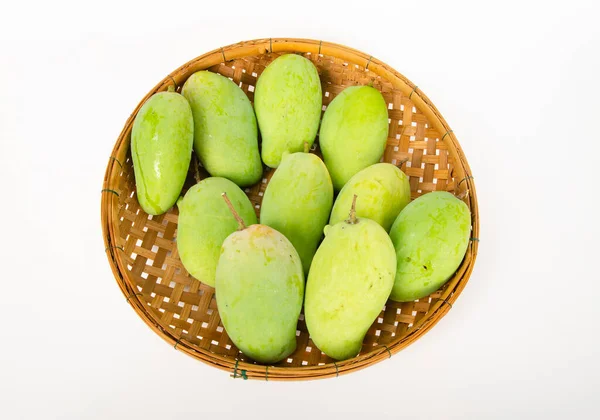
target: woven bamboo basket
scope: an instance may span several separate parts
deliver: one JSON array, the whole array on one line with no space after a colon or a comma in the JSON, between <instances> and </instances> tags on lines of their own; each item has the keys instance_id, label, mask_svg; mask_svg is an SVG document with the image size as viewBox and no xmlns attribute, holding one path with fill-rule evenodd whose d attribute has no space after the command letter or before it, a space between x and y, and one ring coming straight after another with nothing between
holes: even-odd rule
<instances>
[{"instance_id":1,"label":"woven bamboo basket","mask_svg":"<svg viewBox=\"0 0 600 420\"><path fill-rule=\"evenodd\" d=\"M476 192L471 171L454 133L438 111L421 90L398 72L371 56L344 46L321 41L273 38L243 42L218 49L191 60L164 78L144 97L128 119L109 158L102 191L101 214L106 253L112 270L125 299L150 328L177 350L230 373L235 378L267 380L302 380L334 377L361 369L388 358L415 341L428 331L448 312L467 283L477 256L479 227ZM213 289L192 278L184 268L178 256L176 241L178 213L176 206L162 216L150 216L142 211L136 198L134 176L129 146L133 121L142 104L153 94L174 85L178 91L191 73L207 69L230 78L239 85L252 101L257 78L269 63L283 53L296 53L310 59L318 69L322 83L323 109L347 86L369 84L381 91L389 106L389 135L383 160L400 166L409 177L413 199L429 191L446 190L461 196L472 211L472 237L465 258L451 280L441 289L426 298L406 303L388 302L366 335L360 355L352 359L335 362L317 349L311 340L301 314L297 328L297 350L285 360L272 366L257 364L243 355L230 340L221 323ZM262 181L246 191L258 215L264 191L273 171L266 167ZM192 165L184 191L195 182ZM313 152L318 153L318 140Z\"/></svg>"}]
</instances>

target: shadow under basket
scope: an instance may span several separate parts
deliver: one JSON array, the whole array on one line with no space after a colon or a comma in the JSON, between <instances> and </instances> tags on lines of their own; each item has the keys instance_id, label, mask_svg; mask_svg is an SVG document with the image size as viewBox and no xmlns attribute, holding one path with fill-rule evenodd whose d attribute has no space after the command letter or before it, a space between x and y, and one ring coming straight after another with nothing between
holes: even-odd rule
<instances>
[{"instance_id":1,"label":"shadow under basket","mask_svg":"<svg viewBox=\"0 0 600 420\"><path fill-rule=\"evenodd\" d=\"M303 380L333 377L361 369L388 358L415 341L433 327L449 310L467 283L475 262L478 246L479 222L475 185L466 159L453 132L434 106L419 88L393 69L369 55L340 45L315 40L274 38L243 42L215 50L190 61L167 76L144 97L128 119L109 158L102 191L101 214L106 251L111 268L127 302L154 331L174 348L206 363L229 372L232 377L265 380ZM297 350L285 360L270 366L255 363L240 352L229 338L221 322L213 289L190 276L179 259L176 243L178 212L176 206L160 217L147 215L137 201L132 163L129 148L131 131L134 119L142 104L153 94L174 85L178 92L189 76L198 70L209 70L231 78L253 100L257 78L271 61L285 53L300 54L312 61L318 70L322 84L323 110L346 86L371 85L381 91L388 105L389 133L383 161L398 165L410 178L412 199L431 191L445 190L461 196L472 212L472 237L463 261L454 275L443 288L425 298L406 303L388 302L366 335L360 354L352 359L336 362L326 356L311 342L302 314L297 327ZM262 181L246 190L258 216L264 192L273 171L266 167ZM184 191L195 183L191 168ZM318 139L312 152L318 153Z\"/></svg>"}]
</instances>

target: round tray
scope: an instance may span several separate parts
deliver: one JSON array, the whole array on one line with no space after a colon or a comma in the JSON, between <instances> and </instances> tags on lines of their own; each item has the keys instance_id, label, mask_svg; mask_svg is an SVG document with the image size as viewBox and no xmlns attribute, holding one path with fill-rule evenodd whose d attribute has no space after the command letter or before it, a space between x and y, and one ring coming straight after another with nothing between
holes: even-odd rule
<instances>
[{"instance_id":1,"label":"round tray","mask_svg":"<svg viewBox=\"0 0 600 420\"><path fill-rule=\"evenodd\" d=\"M369 55L340 45L315 40L271 38L244 42L215 50L190 61L167 76L144 97L128 119L109 158L102 191L101 210L103 232L109 263L126 300L150 327L174 348L211 365L227 371L234 377L246 379L275 380L297 380L333 377L361 369L388 358L416 340L433 327L450 309L469 279L477 255L479 227L476 191L467 161L452 130L422 91L398 72ZM178 213L176 206L162 216L150 216L142 211L136 198L134 176L129 148L133 120L143 103L153 94L173 85L179 90L187 78L196 71L207 69L230 78L239 85L252 101L257 78L269 63L282 53L298 53L311 60L318 69L322 83L323 109L347 86L368 84L380 90L389 106L389 134L383 160L399 165L410 178L412 199L430 191L446 190L461 196L472 211L472 238L463 261L453 277L444 287L428 297L407 303L388 302L366 335L360 355L352 359L335 362L317 349L310 339L302 314L298 323L296 351L280 363L269 366L258 364L244 356L231 341L221 323L213 289L192 278L184 268L178 256L176 241ZM258 215L263 195L272 171L266 167L262 181L246 191ZM191 170L184 191L195 182Z\"/></svg>"}]
</instances>

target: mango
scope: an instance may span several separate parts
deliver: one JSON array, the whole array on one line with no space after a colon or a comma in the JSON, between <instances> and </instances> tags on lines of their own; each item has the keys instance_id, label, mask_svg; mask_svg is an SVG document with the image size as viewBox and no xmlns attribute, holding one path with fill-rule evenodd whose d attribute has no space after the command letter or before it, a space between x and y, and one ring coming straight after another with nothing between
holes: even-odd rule
<instances>
[{"instance_id":1,"label":"mango","mask_svg":"<svg viewBox=\"0 0 600 420\"><path fill-rule=\"evenodd\" d=\"M411 301L427 296L438 289L451 278L463 259L468 245L471 229L471 218L469 209L465 203L448 192L440 191L425 194L408 204L400 213L391 228L390 235L396 251L397 269L394 285L390 299L401 302Z\"/></svg>"},{"instance_id":2,"label":"mango","mask_svg":"<svg viewBox=\"0 0 600 420\"><path fill-rule=\"evenodd\" d=\"M244 224L240 223L242 230L232 233L223 243L216 273L216 297L220 316L227 333L235 345L245 354L260 363L275 363L289 356L296 349L296 330L304 293L304 279L300 257L289 240L282 234L270 227L258 224L244 228Z\"/></svg>"},{"instance_id":3,"label":"mango","mask_svg":"<svg viewBox=\"0 0 600 420\"><path fill-rule=\"evenodd\" d=\"M318 156L308 153L296 153L290 154L284 152L282 162L273 175L266 189L261 206L260 217L260 223L269 226L284 234L294 246L300 256L305 274L307 274L329 216L333 202L333 186L328 172L323 162Z\"/></svg>"},{"instance_id":4,"label":"mango","mask_svg":"<svg viewBox=\"0 0 600 420\"><path fill-rule=\"evenodd\" d=\"M356 356L360 350L365 336L369 328L381 312L393 286L396 268L396 258L392 242L386 232L378 223L366 218L356 218L352 213L349 219L325 228L325 238L319 247L314 257L307 280L305 302L305 321L312 340L319 349L332 358L342 360Z\"/></svg>"},{"instance_id":5,"label":"mango","mask_svg":"<svg viewBox=\"0 0 600 420\"><path fill-rule=\"evenodd\" d=\"M303 151L304 143L312 145L316 136L321 115L322 103L322 97L321 84L317 70L310 60L295 54L287 54L279 57L270 64L259 77L256 86L254 104L262 139L262 158L264 163L271 168L279 167L284 150L291 153Z\"/></svg>"},{"instance_id":6,"label":"mango","mask_svg":"<svg viewBox=\"0 0 600 420\"><path fill-rule=\"evenodd\" d=\"M386 102L379 91L369 86L354 86L347 88L334 98L327 108L324 114L319 136L319 142L325 163L330 173L335 190L340 190L352 176L361 170L380 161L385 149L388 133L388 115Z\"/></svg>"},{"instance_id":7,"label":"mango","mask_svg":"<svg viewBox=\"0 0 600 420\"><path fill-rule=\"evenodd\" d=\"M193 140L194 123L190 106L186 99L179 94L172 91L156 93L147 100L141 108L135 118L131 135L131 148L138 203L147 214L156 215L163 214L174 205L182 190L190 163Z\"/></svg>"},{"instance_id":8,"label":"mango","mask_svg":"<svg viewBox=\"0 0 600 420\"><path fill-rule=\"evenodd\" d=\"M242 187L254 184L260 180L263 170L258 147L258 135L256 119L250 101L242 90L233 82L227 78L218 74L207 71L200 71L191 75L182 88L182 94L190 103L194 119L194 149L202 164L210 175L227 178Z\"/></svg>"},{"instance_id":9,"label":"mango","mask_svg":"<svg viewBox=\"0 0 600 420\"><path fill-rule=\"evenodd\" d=\"M344 186L337 197L329 221L331 225L338 223L347 217L347 210L351 205L354 194L362 198L356 205L356 215L370 219L380 224L387 232L401 210L411 201L409 178L397 166L387 163L377 163L362 170L353 176Z\"/></svg>"},{"instance_id":10,"label":"mango","mask_svg":"<svg viewBox=\"0 0 600 420\"><path fill-rule=\"evenodd\" d=\"M184 197L178 201L179 215L177 237L177 245L180 258L185 268L193 277L210 286L214 287L216 269L222 244L227 237L237 229L237 223L231 216L229 209L221 197L222 192L226 192L233 202L241 217L247 225L256 224L257 218L252 204L246 195L238 186L228 179L217 177L211 177L203 180L189 189Z\"/></svg>"}]
</instances>

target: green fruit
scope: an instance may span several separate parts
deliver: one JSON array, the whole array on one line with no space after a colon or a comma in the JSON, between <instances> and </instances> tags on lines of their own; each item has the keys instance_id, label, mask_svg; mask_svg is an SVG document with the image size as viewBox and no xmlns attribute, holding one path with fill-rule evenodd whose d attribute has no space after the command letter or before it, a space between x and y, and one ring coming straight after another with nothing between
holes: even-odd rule
<instances>
[{"instance_id":1,"label":"green fruit","mask_svg":"<svg viewBox=\"0 0 600 420\"><path fill-rule=\"evenodd\" d=\"M284 150L291 153L303 151L304 143L312 145L318 129L322 105L322 97L321 84L317 70L310 60L295 54L286 54L276 59L266 68L257 81L254 102L257 117L262 139L262 159L267 166L274 168L279 166Z\"/></svg>"},{"instance_id":2,"label":"green fruit","mask_svg":"<svg viewBox=\"0 0 600 420\"><path fill-rule=\"evenodd\" d=\"M293 246L282 234L267 226L261 225L252 225L230 235L223 244L216 272L216 297L220 316L227 333L233 342L244 354L261 363L275 363L289 356L296 348L296 330L304 293L304 280L300 258Z\"/></svg>"},{"instance_id":3,"label":"green fruit","mask_svg":"<svg viewBox=\"0 0 600 420\"><path fill-rule=\"evenodd\" d=\"M170 91L157 93L147 100L136 115L131 134L131 150L136 184L137 198L140 205L145 212L152 215L158 215L164 213L174 205L180 194L185 181L190 162L193 141L194 123L190 106L185 98L177 93Z\"/></svg>"},{"instance_id":4,"label":"green fruit","mask_svg":"<svg viewBox=\"0 0 600 420\"><path fill-rule=\"evenodd\" d=\"M194 119L194 149L202 164L212 176L226 177L240 186L248 186L254 184L260 180L263 170L258 147L258 137L256 119L250 101L242 90L233 82L227 78L218 74L207 71L200 71L193 74L185 83L182 89L182 95L187 98L191 106Z\"/></svg>"},{"instance_id":5,"label":"green fruit","mask_svg":"<svg viewBox=\"0 0 600 420\"><path fill-rule=\"evenodd\" d=\"M379 162L384 152L388 133L388 115L386 102L379 91L369 86L353 86L345 89L330 103L324 114L319 137L319 142L322 153L336 190L340 190L351 177L361 170L375 163Z\"/></svg>"},{"instance_id":6,"label":"green fruit","mask_svg":"<svg viewBox=\"0 0 600 420\"><path fill-rule=\"evenodd\" d=\"M385 230L374 221L364 218L355 219L352 215L348 220L325 228L325 238L314 256L307 281L305 301L305 320L311 338L318 348L333 359L341 360L356 356L360 350L366 333L381 311L392 289L396 267L396 260L393 245Z\"/></svg>"},{"instance_id":7,"label":"green fruit","mask_svg":"<svg viewBox=\"0 0 600 420\"><path fill-rule=\"evenodd\" d=\"M243 220L247 225L256 224L257 220L253 206L247 196L237 185L225 178L211 177L203 180L189 189L184 197L178 201L179 214L177 238L177 245L180 258L185 268L193 277L210 286L215 286L215 274L222 244L225 239L237 229L237 225L221 195L224 191L228 194Z\"/></svg>"},{"instance_id":8,"label":"green fruit","mask_svg":"<svg viewBox=\"0 0 600 420\"><path fill-rule=\"evenodd\" d=\"M284 234L292 243L300 256L305 274L308 273L312 259L322 236L323 229L326 225L333 201L333 189L330 177L324 164L317 155L306 153L296 153L288 155L286 151L280 165L273 175L266 189L261 206L260 219L261 223L271 227Z\"/></svg>"},{"instance_id":9,"label":"green fruit","mask_svg":"<svg viewBox=\"0 0 600 420\"><path fill-rule=\"evenodd\" d=\"M410 201L410 188L409 179L397 166L387 163L377 163L362 170L353 176L344 186L337 197L331 213L329 224L333 225L347 218L347 210L351 205L353 196L356 195L362 199L356 203L356 215L370 219L380 224L387 232L399 213Z\"/></svg>"},{"instance_id":10,"label":"green fruit","mask_svg":"<svg viewBox=\"0 0 600 420\"><path fill-rule=\"evenodd\" d=\"M397 259L397 272L393 290L389 298L400 302L411 301L427 296L438 289L451 278L463 259L468 245L471 228L471 219L470 212L466 204L448 192L439 191L425 194L413 201L402 210L390 230L390 236L395 246Z\"/></svg>"}]
</instances>

